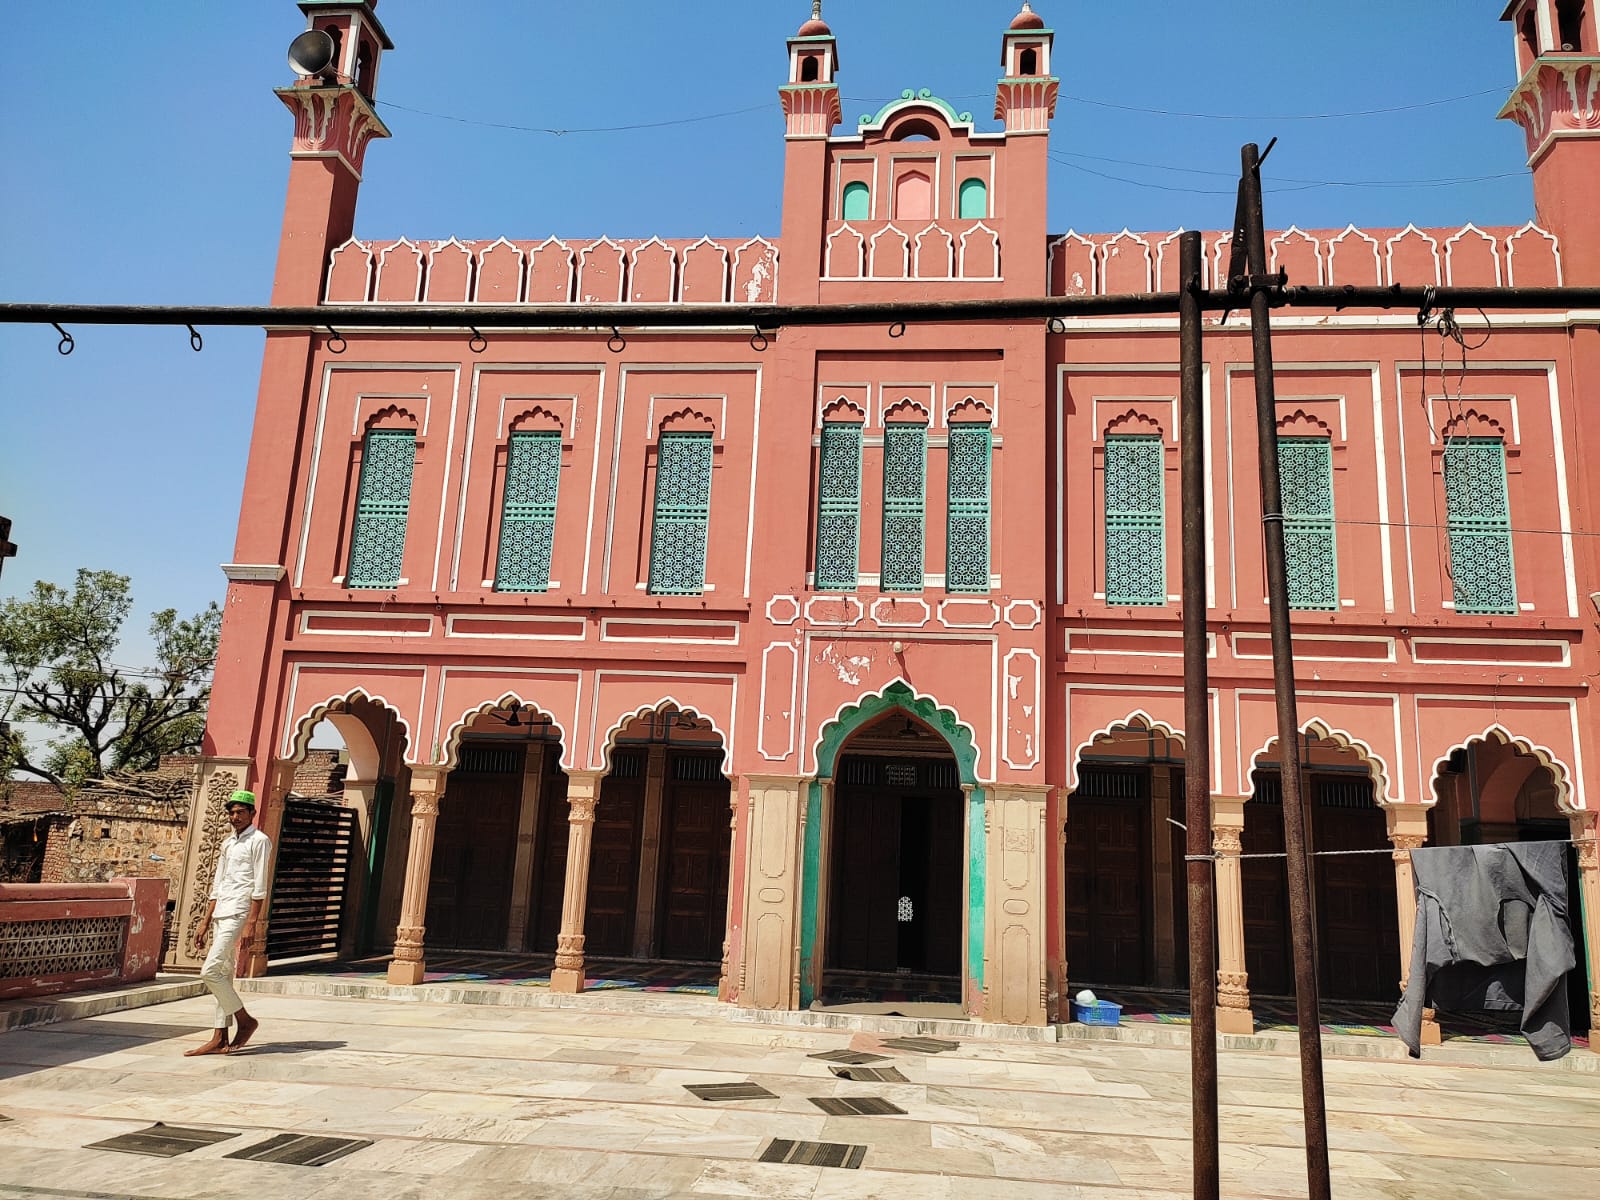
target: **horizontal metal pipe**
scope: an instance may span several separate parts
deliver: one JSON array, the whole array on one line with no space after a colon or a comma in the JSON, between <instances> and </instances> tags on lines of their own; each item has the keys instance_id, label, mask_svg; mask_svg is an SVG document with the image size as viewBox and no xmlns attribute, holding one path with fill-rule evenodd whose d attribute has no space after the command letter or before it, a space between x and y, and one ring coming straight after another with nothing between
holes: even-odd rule
<instances>
[{"instance_id":1,"label":"horizontal metal pipe","mask_svg":"<svg viewBox=\"0 0 1600 1200\"><path fill-rule=\"evenodd\" d=\"M1180 305L1177 291L1110 295L798 305L534 305L334 304L315 306L177 306L29 303L0 303L0 324L228 326L277 328L486 330L525 329L698 328L768 330L797 327L1024 320L1115 315L1176 314ZM1336 309L1474 309L1567 311L1600 308L1600 287L1279 287L1262 285L1273 307ZM1208 290L1199 295L1202 309L1242 311L1249 304L1250 290Z\"/></svg>"}]
</instances>

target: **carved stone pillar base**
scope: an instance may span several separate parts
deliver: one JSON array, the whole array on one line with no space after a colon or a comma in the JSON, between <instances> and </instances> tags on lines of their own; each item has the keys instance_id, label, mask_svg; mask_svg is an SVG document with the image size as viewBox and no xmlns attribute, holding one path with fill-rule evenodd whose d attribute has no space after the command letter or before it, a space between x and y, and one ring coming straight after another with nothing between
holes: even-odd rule
<instances>
[{"instance_id":1,"label":"carved stone pillar base","mask_svg":"<svg viewBox=\"0 0 1600 1200\"><path fill-rule=\"evenodd\" d=\"M1440 1025L1435 1016L1435 1010L1424 1007L1421 1028L1420 1045L1442 1045L1442 1037Z\"/></svg>"},{"instance_id":2,"label":"carved stone pillar base","mask_svg":"<svg viewBox=\"0 0 1600 1200\"><path fill-rule=\"evenodd\" d=\"M390 962L387 971L387 982L392 985L405 986L413 986L422 983L425 975L425 963L421 961L412 961L395 959Z\"/></svg>"},{"instance_id":3,"label":"carved stone pillar base","mask_svg":"<svg viewBox=\"0 0 1600 1200\"><path fill-rule=\"evenodd\" d=\"M570 994L578 994L584 990L585 978L584 971L558 967L552 970L550 982L550 990L555 993Z\"/></svg>"},{"instance_id":4,"label":"carved stone pillar base","mask_svg":"<svg viewBox=\"0 0 1600 1200\"><path fill-rule=\"evenodd\" d=\"M1218 1007L1215 1011L1216 1028L1219 1033L1242 1035L1252 1035L1255 1031L1253 1012L1249 1009L1229 1009Z\"/></svg>"}]
</instances>

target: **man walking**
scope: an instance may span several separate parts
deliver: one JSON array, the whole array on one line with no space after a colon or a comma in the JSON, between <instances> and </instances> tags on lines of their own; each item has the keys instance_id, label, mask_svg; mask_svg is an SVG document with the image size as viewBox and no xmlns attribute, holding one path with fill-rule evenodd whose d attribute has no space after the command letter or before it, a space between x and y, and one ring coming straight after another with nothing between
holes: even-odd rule
<instances>
[{"instance_id":1,"label":"man walking","mask_svg":"<svg viewBox=\"0 0 1600 1200\"><path fill-rule=\"evenodd\" d=\"M225 807L233 833L221 845L210 896L211 906L196 932L197 943L203 945L215 926L215 933L200 976L217 1001L213 1036L203 1045L186 1052L186 1056L226 1053L243 1048L260 1025L245 1009L233 985L237 947L242 936L248 946L254 935L265 902L270 839L254 826L255 796L251 791L234 791ZM238 1023L230 1045L229 1026L234 1020Z\"/></svg>"}]
</instances>

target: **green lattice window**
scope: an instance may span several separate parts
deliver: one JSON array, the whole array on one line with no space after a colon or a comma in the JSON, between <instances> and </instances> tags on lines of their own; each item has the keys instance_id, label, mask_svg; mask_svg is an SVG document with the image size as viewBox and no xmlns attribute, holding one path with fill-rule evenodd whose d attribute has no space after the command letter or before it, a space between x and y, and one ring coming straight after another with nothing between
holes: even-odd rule
<instances>
[{"instance_id":1,"label":"green lattice window","mask_svg":"<svg viewBox=\"0 0 1600 1200\"><path fill-rule=\"evenodd\" d=\"M496 592L546 592L549 586L562 451L560 431L517 432L510 436L495 583Z\"/></svg>"},{"instance_id":2,"label":"green lattice window","mask_svg":"<svg viewBox=\"0 0 1600 1200\"><path fill-rule=\"evenodd\" d=\"M415 431L371 430L364 439L362 461L346 586L353 589L396 587L401 577L415 455Z\"/></svg>"},{"instance_id":3,"label":"green lattice window","mask_svg":"<svg viewBox=\"0 0 1600 1200\"><path fill-rule=\"evenodd\" d=\"M919 591L923 589L926 452L926 425L896 422L885 426L884 471L883 537L880 588L884 591Z\"/></svg>"},{"instance_id":4,"label":"green lattice window","mask_svg":"<svg viewBox=\"0 0 1600 1200\"><path fill-rule=\"evenodd\" d=\"M1454 438L1447 443L1443 458L1451 574L1455 607L1458 612L1507 614L1518 612L1511 538L1504 441L1496 438Z\"/></svg>"},{"instance_id":5,"label":"green lattice window","mask_svg":"<svg viewBox=\"0 0 1600 1200\"><path fill-rule=\"evenodd\" d=\"M1105 591L1107 604L1153 606L1166 604L1164 504L1164 449L1160 435L1108 435L1105 444Z\"/></svg>"},{"instance_id":6,"label":"green lattice window","mask_svg":"<svg viewBox=\"0 0 1600 1200\"><path fill-rule=\"evenodd\" d=\"M1338 610L1339 604L1331 445L1330 439L1319 437L1282 437L1278 441L1289 602L1293 610Z\"/></svg>"},{"instance_id":7,"label":"green lattice window","mask_svg":"<svg viewBox=\"0 0 1600 1200\"><path fill-rule=\"evenodd\" d=\"M822 426L819 460L819 499L816 540L815 585L818 590L852 590L857 586L859 563L862 427L859 423L829 422Z\"/></svg>"},{"instance_id":8,"label":"green lattice window","mask_svg":"<svg viewBox=\"0 0 1600 1200\"><path fill-rule=\"evenodd\" d=\"M988 592L990 584L990 511L992 438L989 424L961 424L950 425L948 447L948 497L946 589L951 592Z\"/></svg>"},{"instance_id":9,"label":"green lattice window","mask_svg":"<svg viewBox=\"0 0 1600 1200\"><path fill-rule=\"evenodd\" d=\"M658 595L699 595L704 591L713 453L712 434L700 432L662 433L659 443L652 530L648 592Z\"/></svg>"}]
</instances>

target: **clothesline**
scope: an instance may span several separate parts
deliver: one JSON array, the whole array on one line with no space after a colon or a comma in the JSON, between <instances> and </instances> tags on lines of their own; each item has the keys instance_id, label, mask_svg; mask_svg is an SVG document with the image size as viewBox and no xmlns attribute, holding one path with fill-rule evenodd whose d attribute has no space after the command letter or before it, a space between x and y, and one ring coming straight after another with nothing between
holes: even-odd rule
<instances>
[{"instance_id":1,"label":"clothesline","mask_svg":"<svg viewBox=\"0 0 1600 1200\"><path fill-rule=\"evenodd\" d=\"M1282 859L1287 857L1287 851L1274 852L1253 852L1234 854L1217 854L1183 855L1184 861L1209 861L1255 859ZM1393 855L1397 848L1392 847L1377 848L1311 851L1309 857L1323 857L1377 854ZM1595 845L1598 837L1560 839L1538 839L1539 841L1565 845ZM1169 817L1169 823L1187 831L1187 825Z\"/></svg>"}]
</instances>

